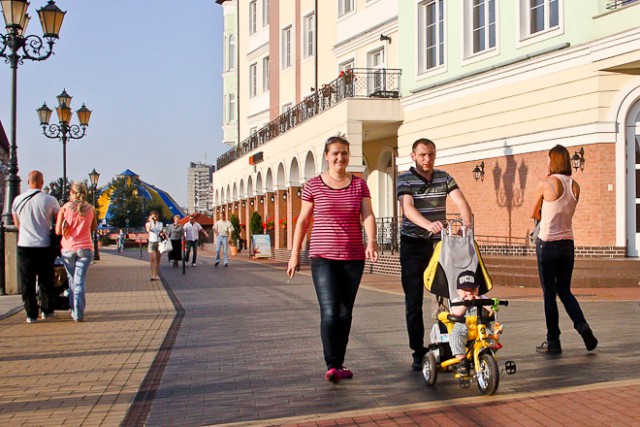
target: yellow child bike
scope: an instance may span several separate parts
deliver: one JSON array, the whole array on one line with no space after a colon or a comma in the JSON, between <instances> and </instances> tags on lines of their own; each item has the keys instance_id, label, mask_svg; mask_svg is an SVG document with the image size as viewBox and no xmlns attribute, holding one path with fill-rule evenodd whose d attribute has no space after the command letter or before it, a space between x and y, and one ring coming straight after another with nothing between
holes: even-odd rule
<instances>
[{"instance_id":1,"label":"yellow child bike","mask_svg":"<svg viewBox=\"0 0 640 427\"><path fill-rule=\"evenodd\" d=\"M476 380L481 394L492 395L498 390L500 371L498 364L496 353L502 346L498 338L504 327L496 319L499 306L507 306L509 301L501 301L495 299L479 299L456 302L450 305L466 305L470 310L475 307L477 315L455 316L447 312L441 312L438 316L438 324L434 325L431 335L432 342L423 360L422 373L426 384L431 387L436 383L439 372L455 371L461 361L457 358L452 356L449 344L449 336L456 322L465 322L468 329L468 340L466 348L466 358L469 367L468 375L455 374L462 388L469 388L472 380ZM505 373L510 374L516 373L516 363L508 360L505 364ZM485 307L492 307L490 311Z\"/></svg>"}]
</instances>

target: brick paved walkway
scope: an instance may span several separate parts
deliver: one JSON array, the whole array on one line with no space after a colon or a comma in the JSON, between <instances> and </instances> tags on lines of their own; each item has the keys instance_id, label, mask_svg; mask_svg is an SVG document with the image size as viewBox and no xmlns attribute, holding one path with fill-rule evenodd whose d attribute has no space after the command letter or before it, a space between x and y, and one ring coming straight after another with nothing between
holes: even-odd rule
<instances>
[{"instance_id":1,"label":"brick paved walkway","mask_svg":"<svg viewBox=\"0 0 640 427\"><path fill-rule=\"evenodd\" d=\"M103 253L102 260L89 267L86 322L74 323L67 312L57 312L57 317L30 325L26 324L23 311L0 321L0 426L66 425L70 426L119 425L148 371L176 312L159 281L149 282L148 264Z\"/></svg>"},{"instance_id":2,"label":"brick paved walkway","mask_svg":"<svg viewBox=\"0 0 640 427\"><path fill-rule=\"evenodd\" d=\"M285 264L272 261L248 262L244 257L233 258L230 268L213 268L210 254L202 253L197 268L188 267L185 275L163 263L162 275L168 291L158 282L148 281L148 263L133 252L126 258L103 251L102 260L90 267L87 322L75 325L64 312L54 319L27 326L22 312L0 320L0 425L115 425L184 426L209 425L357 426L500 425L509 426L640 425L640 373L633 369L640 354L640 343L637 338L638 288L575 290L601 344L596 352L588 355L563 314L563 356L549 358L532 351L542 336L542 308L538 289L500 288L493 294L514 301L501 315L507 326L501 360L516 359L519 370L515 376L502 376L498 395L481 398L475 386L463 391L448 375L441 375L435 387L426 388L419 375L410 371L403 320L402 294L397 278L365 275L357 303L347 361L357 377L334 386L322 380L323 366L318 331L318 309L307 270L287 282L282 269Z\"/></svg>"}]
</instances>

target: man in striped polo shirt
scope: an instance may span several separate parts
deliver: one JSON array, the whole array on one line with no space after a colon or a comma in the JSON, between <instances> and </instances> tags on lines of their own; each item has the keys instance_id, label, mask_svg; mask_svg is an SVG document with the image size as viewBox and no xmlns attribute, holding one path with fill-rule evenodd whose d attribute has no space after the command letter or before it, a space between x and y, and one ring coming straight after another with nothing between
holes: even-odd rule
<instances>
[{"instance_id":1,"label":"man in striped polo shirt","mask_svg":"<svg viewBox=\"0 0 640 427\"><path fill-rule=\"evenodd\" d=\"M426 350L424 343L425 330L423 316L424 287L423 274L433 254L434 241L439 240L446 216L446 196L450 196L461 214L464 225L472 227L472 215L471 210L462 192L451 175L443 171L434 169L436 154L436 146L431 140L423 138L415 141L412 147L411 158L415 163L415 167L399 175L397 181L397 194L403 213L401 232L400 260L402 273L402 284L405 296L406 320L410 347L413 351L412 369L420 371Z\"/></svg>"}]
</instances>

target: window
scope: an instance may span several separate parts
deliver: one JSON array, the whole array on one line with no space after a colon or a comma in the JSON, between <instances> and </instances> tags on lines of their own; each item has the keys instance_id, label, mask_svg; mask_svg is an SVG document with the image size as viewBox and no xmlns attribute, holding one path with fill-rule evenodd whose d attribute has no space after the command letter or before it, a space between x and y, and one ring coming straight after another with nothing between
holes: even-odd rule
<instances>
[{"instance_id":1,"label":"window","mask_svg":"<svg viewBox=\"0 0 640 427\"><path fill-rule=\"evenodd\" d=\"M304 38L303 40L304 44L303 49L305 58L309 57L314 55L315 49L315 13L311 13L303 18L304 22L303 28L304 34Z\"/></svg>"},{"instance_id":2,"label":"window","mask_svg":"<svg viewBox=\"0 0 640 427\"><path fill-rule=\"evenodd\" d=\"M369 53L367 61L368 63L368 67L377 70L369 75L368 82L368 89L369 93L374 93L386 89L386 83L385 79L386 75L385 70L385 59L384 50L382 48Z\"/></svg>"},{"instance_id":3,"label":"window","mask_svg":"<svg viewBox=\"0 0 640 427\"><path fill-rule=\"evenodd\" d=\"M263 92L265 92L269 91L269 85L270 87L269 78L269 64L270 64L269 60L269 56L267 56L263 58L262 63L263 67L262 68L262 80Z\"/></svg>"},{"instance_id":4,"label":"window","mask_svg":"<svg viewBox=\"0 0 640 427\"><path fill-rule=\"evenodd\" d=\"M292 64L292 54L291 50L292 46L292 27L288 26L282 30L282 40L281 38L282 46L282 50L281 54L282 60L282 69L289 68Z\"/></svg>"},{"instance_id":5,"label":"window","mask_svg":"<svg viewBox=\"0 0 640 427\"><path fill-rule=\"evenodd\" d=\"M254 63L249 66L249 97L252 98L256 96L257 94L257 65L258 64Z\"/></svg>"},{"instance_id":6,"label":"window","mask_svg":"<svg viewBox=\"0 0 640 427\"><path fill-rule=\"evenodd\" d=\"M339 69L339 71L344 71L355 68L355 64L353 59L351 59L349 60L344 62L340 64Z\"/></svg>"},{"instance_id":7,"label":"window","mask_svg":"<svg viewBox=\"0 0 640 427\"><path fill-rule=\"evenodd\" d=\"M228 39L227 56L227 70L234 70L236 67L236 56L237 58L236 49L236 36L233 34L231 34Z\"/></svg>"},{"instance_id":8,"label":"window","mask_svg":"<svg viewBox=\"0 0 640 427\"><path fill-rule=\"evenodd\" d=\"M478 53L496 47L496 25L495 0L473 0L471 5L472 9L471 14L472 18L471 23L471 53Z\"/></svg>"},{"instance_id":9,"label":"window","mask_svg":"<svg viewBox=\"0 0 640 427\"><path fill-rule=\"evenodd\" d=\"M236 95L233 93L229 93L228 96L227 122L228 123L237 121L236 120Z\"/></svg>"},{"instance_id":10,"label":"window","mask_svg":"<svg viewBox=\"0 0 640 427\"><path fill-rule=\"evenodd\" d=\"M354 0L338 0L338 16L340 17L349 13L353 11L354 9Z\"/></svg>"},{"instance_id":11,"label":"window","mask_svg":"<svg viewBox=\"0 0 640 427\"><path fill-rule=\"evenodd\" d=\"M263 0L262 16L263 20L263 27L265 27L269 25L269 0Z\"/></svg>"},{"instance_id":12,"label":"window","mask_svg":"<svg viewBox=\"0 0 640 427\"><path fill-rule=\"evenodd\" d=\"M418 3L418 21L419 25L418 30L418 69L419 73L423 73L440 66L444 65L444 0L429 0Z\"/></svg>"},{"instance_id":13,"label":"window","mask_svg":"<svg viewBox=\"0 0 640 427\"><path fill-rule=\"evenodd\" d=\"M249 3L249 34L251 35L256 33L257 29L257 0L254 0Z\"/></svg>"},{"instance_id":14,"label":"window","mask_svg":"<svg viewBox=\"0 0 640 427\"><path fill-rule=\"evenodd\" d=\"M560 28L561 0L520 0L520 15L521 37L523 39L531 36L536 35Z\"/></svg>"},{"instance_id":15,"label":"window","mask_svg":"<svg viewBox=\"0 0 640 427\"><path fill-rule=\"evenodd\" d=\"M557 27L559 23L558 10L558 0L530 0L529 11L529 33L533 34L552 28Z\"/></svg>"}]
</instances>

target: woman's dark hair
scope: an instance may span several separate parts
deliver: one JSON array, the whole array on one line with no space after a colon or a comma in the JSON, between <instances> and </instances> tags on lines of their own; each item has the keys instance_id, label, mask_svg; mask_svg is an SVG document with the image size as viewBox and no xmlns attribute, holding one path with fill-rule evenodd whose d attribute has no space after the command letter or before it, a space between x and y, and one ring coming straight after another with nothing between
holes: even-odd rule
<instances>
[{"instance_id":1,"label":"woman's dark hair","mask_svg":"<svg viewBox=\"0 0 640 427\"><path fill-rule=\"evenodd\" d=\"M324 153L327 154L329 150L329 146L335 143L346 145L348 149L350 145L350 143L344 137L340 136L332 136L327 139L325 144Z\"/></svg>"},{"instance_id":2,"label":"woman's dark hair","mask_svg":"<svg viewBox=\"0 0 640 427\"><path fill-rule=\"evenodd\" d=\"M549 151L549 174L560 174L570 176L572 175L570 156L569 152L563 145L557 145Z\"/></svg>"}]
</instances>

